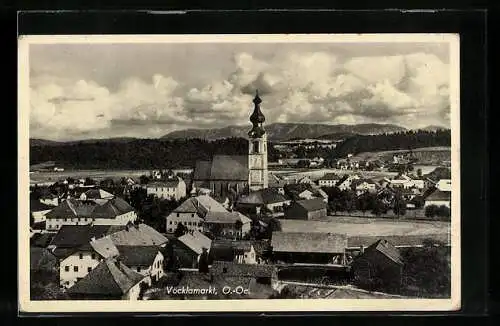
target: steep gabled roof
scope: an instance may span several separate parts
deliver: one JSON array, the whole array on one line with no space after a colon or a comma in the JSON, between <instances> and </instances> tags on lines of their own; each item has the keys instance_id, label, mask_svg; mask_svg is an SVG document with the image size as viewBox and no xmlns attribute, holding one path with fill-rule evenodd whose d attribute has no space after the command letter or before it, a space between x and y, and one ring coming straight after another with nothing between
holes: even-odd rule
<instances>
[{"instance_id":1,"label":"steep gabled roof","mask_svg":"<svg viewBox=\"0 0 500 326\"><path fill-rule=\"evenodd\" d=\"M55 207L51 206L50 206L40 202L39 200L30 200L30 210L31 212L35 212L48 211L53 209Z\"/></svg>"},{"instance_id":2,"label":"steep gabled roof","mask_svg":"<svg viewBox=\"0 0 500 326\"><path fill-rule=\"evenodd\" d=\"M426 201L450 201L451 199L451 192L446 191L442 191L438 189L437 189L429 195L426 199Z\"/></svg>"},{"instance_id":3,"label":"steep gabled roof","mask_svg":"<svg viewBox=\"0 0 500 326\"><path fill-rule=\"evenodd\" d=\"M193 231L192 233L187 233L178 238L178 241L182 243L189 248L194 252L198 254L200 254L203 252L203 248L207 249L207 251L210 250L212 241L211 239L207 237L203 234L197 231Z\"/></svg>"},{"instance_id":4,"label":"steep gabled roof","mask_svg":"<svg viewBox=\"0 0 500 326\"><path fill-rule=\"evenodd\" d=\"M91 241L90 242L90 246L101 256L105 258L115 257L119 255L119 252L117 248L114 244L109 236L107 236L102 238Z\"/></svg>"},{"instance_id":5,"label":"steep gabled roof","mask_svg":"<svg viewBox=\"0 0 500 326\"><path fill-rule=\"evenodd\" d=\"M213 157L212 164L210 174L210 180L242 180L247 181L249 176L248 161L248 157L245 155L238 156L234 155L216 155Z\"/></svg>"},{"instance_id":6,"label":"steep gabled roof","mask_svg":"<svg viewBox=\"0 0 500 326\"><path fill-rule=\"evenodd\" d=\"M224 211L226 212L211 211L210 210L205 217L205 222L212 223L236 223L236 221L239 221L243 223L243 224L252 222L251 221L251 219L245 216L239 212L234 211L232 212Z\"/></svg>"},{"instance_id":7,"label":"steep gabled roof","mask_svg":"<svg viewBox=\"0 0 500 326\"><path fill-rule=\"evenodd\" d=\"M274 189L270 188L269 188L259 190L255 191L251 191L248 195L243 195L238 198L237 202L240 204L259 205L263 205L277 203L285 202L289 200L284 196Z\"/></svg>"},{"instance_id":8,"label":"steep gabled roof","mask_svg":"<svg viewBox=\"0 0 500 326\"><path fill-rule=\"evenodd\" d=\"M347 246L347 236L344 234L322 233L316 232L273 232L271 242L272 248L274 252L291 252L314 253L343 253Z\"/></svg>"},{"instance_id":9,"label":"steep gabled roof","mask_svg":"<svg viewBox=\"0 0 500 326\"><path fill-rule=\"evenodd\" d=\"M380 239L370 246L365 250L365 253L374 250L378 251L396 263L402 265L403 261L400 253L399 250L386 240L384 239Z\"/></svg>"},{"instance_id":10,"label":"steep gabled roof","mask_svg":"<svg viewBox=\"0 0 500 326\"><path fill-rule=\"evenodd\" d=\"M322 198L315 198L313 199L299 200L294 203L295 204L302 207L303 208L309 212L324 209L326 209L326 204Z\"/></svg>"},{"instance_id":11,"label":"steep gabled roof","mask_svg":"<svg viewBox=\"0 0 500 326\"><path fill-rule=\"evenodd\" d=\"M103 261L72 287L67 290L68 294L91 295L116 296L121 296L125 294L134 286L143 280L144 276L133 271L115 258L110 258Z\"/></svg>"},{"instance_id":12,"label":"steep gabled roof","mask_svg":"<svg viewBox=\"0 0 500 326\"><path fill-rule=\"evenodd\" d=\"M153 264L155 259L159 252L158 247L154 246L118 246L118 251L122 261L125 265L130 267L135 266L145 266L149 267Z\"/></svg>"},{"instance_id":13,"label":"steep gabled roof","mask_svg":"<svg viewBox=\"0 0 500 326\"><path fill-rule=\"evenodd\" d=\"M114 197L114 195L110 193L99 188L92 188L94 189L90 189L84 192L86 198L89 199L109 199L113 197Z\"/></svg>"},{"instance_id":14,"label":"steep gabled roof","mask_svg":"<svg viewBox=\"0 0 500 326\"><path fill-rule=\"evenodd\" d=\"M125 226L117 225L62 225L52 240L50 244L55 246L58 248L77 248L88 245L90 249L90 242L93 237L97 239L111 234L127 228Z\"/></svg>"},{"instance_id":15,"label":"steep gabled roof","mask_svg":"<svg viewBox=\"0 0 500 326\"><path fill-rule=\"evenodd\" d=\"M114 218L117 216L134 211L133 207L129 205L126 201L118 197L114 197L110 199L101 199L99 198L87 200L78 200L71 198L66 200L46 214L46 218L66 218L70 217L83 218Z\"/></svg>"},{"instance_id":16,"label":"steep gabled roof","mask_svg":"<svg viewBox=\"0 0 500 326\"><path fill-rule=\"evenodd\" d=\"M129 245L134 246L160 246L167 243L168 239L160 233L153 228L145 224L141 224L137 225L129 226L122 230L114 233L110 235L110 238L116 246L125 246Z\"/></svg>"},{"instance_id":17,"label":"steep gabled roof","mask_svg":"<svg viewBox=\"0 0 500 326\"><path fill-rule=\"evenodd\" d=\"M210 172L212 164L212 161L197 161L195 165L195 167L193 175L193 180L209 180L210 178Z\"/></svg>"}]
</instances>

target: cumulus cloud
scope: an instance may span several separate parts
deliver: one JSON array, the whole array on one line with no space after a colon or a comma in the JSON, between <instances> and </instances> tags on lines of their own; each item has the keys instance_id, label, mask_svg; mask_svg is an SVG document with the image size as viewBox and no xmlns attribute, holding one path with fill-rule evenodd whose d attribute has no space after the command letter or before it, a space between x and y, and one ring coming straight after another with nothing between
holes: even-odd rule
<instances>
[{"instance_id":1,"label":"cumulus cloud","mask_svg":"<svg viewBox=\"0 0 500 326\"><path fill-rule=\"evenodd\" d=\"M44 73L32 76L30 83L31 129L35 135L48 138L62 138L66 135L101 134L113 135L116 130L139 137L159 136L175 129L220 127L232 124L246 124L253 107L251 100L257 89L263 99L262 108L268 122L300 122L346 124L376 122L393 123L412 128L433 124L449 125L449 65L432 53L416 53L401 55L370 57L340 58L332 52L311 51L289 52L283 55L264 59L247 52L235 53L229 74L200 86L159 73L155 74L147 79L131 76L121 81L116 89L111 90L92 80L70 80L61 76Z\"/></svg>"}]
</instances>

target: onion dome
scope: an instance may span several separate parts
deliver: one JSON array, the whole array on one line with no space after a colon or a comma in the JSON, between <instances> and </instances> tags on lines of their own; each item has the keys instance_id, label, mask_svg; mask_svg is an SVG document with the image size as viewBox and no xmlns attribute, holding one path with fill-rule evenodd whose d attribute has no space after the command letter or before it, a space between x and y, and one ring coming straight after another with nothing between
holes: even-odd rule
<instances>
[{"instance_id":1,"label":"onion dome","mask_svg":"<svg viewBox=\"0 0 500 326\"><path fill-rule=\"evenodd\" d=\"M250 117L250 121L254 126L265 122L265 117L261 111L260 108L260 104L262 101L258 95L258 91L256 91L256 95L254 99L253 100L254 106L255 104L254 110L251 116Z\"/></svg>"}]
</instances>

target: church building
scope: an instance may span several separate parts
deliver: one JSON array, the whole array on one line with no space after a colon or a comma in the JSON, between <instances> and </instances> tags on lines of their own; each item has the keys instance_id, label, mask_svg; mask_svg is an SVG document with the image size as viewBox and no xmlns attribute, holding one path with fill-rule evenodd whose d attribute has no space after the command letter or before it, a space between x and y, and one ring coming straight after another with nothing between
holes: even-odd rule
<instances>
[{"instance_id":1,"label":"church building","mask_svg":"<svg viewBox=\"0 0 500 326\"><path fill-rule=\"evenodd\" d=\"M254 110L250 117L252 128L248 133L248 155L215 155L211 161L197 161L193 175L193 187L197 189L202 188L210 189L214 196L238 195L242 193L268 188L268 176L267 135L263 125L265 121L265 117L260 108L261 100L257 92L253 100L254 106Z\"/></svg>"}]
</instances>

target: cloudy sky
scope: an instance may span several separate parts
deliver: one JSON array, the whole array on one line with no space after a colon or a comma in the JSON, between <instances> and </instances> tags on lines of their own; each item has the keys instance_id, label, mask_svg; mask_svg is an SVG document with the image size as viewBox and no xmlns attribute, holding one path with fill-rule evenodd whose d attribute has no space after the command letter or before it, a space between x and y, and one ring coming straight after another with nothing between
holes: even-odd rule
<instances>
[{"instance_id":1,"label":"cloudy sky","mask_svg":"<svg viewBox=\"0 0 500 326\"><path fill-rule=\"evenodd\" d=\"M90 138L126 137L155 138L174 130L190 128L210 128L246 124L253 108L252 98L257 87L262 97L262 108L268 123L279 122L324 123L330 124L391 123L411 128L433 125L449 126L450 101L449 96L449 43L338 43L233 43L211 44L207 43L105 44L31 44L29 53L30 67L30 137L58 140L70 140Z\"/></svg>"}]
</instances>

